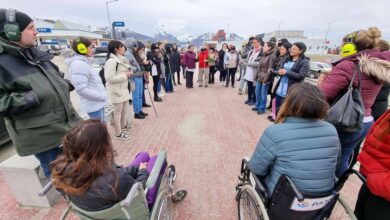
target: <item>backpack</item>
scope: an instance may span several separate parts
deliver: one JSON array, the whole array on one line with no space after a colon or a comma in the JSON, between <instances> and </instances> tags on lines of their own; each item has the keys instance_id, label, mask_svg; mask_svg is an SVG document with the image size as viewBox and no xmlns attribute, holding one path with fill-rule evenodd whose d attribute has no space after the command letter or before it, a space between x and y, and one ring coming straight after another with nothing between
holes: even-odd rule
<instances>
[{"instance_id":1,"label":"backpack","mask_svg":"<svg viewBox=\"0 0 390 220\"><path fill-rule=\"evenodd\" d=\"M100 71L99 70L99 75L101 79L104 86L106 85L106 82L104 72L104 65ZM118 69L118 63L117 61L116 68L116 72Z\"/></svg>"}]
</instances>

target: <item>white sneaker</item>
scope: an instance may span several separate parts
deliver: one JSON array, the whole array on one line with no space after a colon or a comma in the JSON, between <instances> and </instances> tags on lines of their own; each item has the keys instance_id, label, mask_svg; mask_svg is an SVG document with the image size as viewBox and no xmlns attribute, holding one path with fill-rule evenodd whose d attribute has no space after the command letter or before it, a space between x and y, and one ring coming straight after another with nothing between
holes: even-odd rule
<instances>
[{"instance_id":1,"label":"white sneaker","mask_svg":"<svg viewBox=\"0 0 390 220\"><path fill-rule=\"evenodd\" d=\"M165 94L161 92L159 93L158 94L159 97L164 97L165 95Z\"/></svg>"}]
</instances>

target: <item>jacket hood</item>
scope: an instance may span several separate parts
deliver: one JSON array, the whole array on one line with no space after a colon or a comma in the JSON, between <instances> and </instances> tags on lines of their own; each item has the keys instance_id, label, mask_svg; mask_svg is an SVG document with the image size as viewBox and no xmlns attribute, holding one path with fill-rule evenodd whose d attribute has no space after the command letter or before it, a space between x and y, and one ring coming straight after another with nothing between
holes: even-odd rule
<instances>
[{"instance_id":1,"label":"jacket hood","mask_svg":"<svg viewBox=\"0 0 390 220\"><path fill-rule=\"evenodd\" d=\"M89 61L88 57L81 55L78 54L71 49L66 49L62 51L61 54L64 58L65 59L65 63L69 66L73 61L80 60L84 62L89 63Z\"/></svg>"},{"instance_id":2,"label":"jacket hood","mask_svg":"<svg viewBox=\"0 0 390 220\"><path fill-rule=\"evenodd\" d=\"M367 74L380 80L381 81L389 83L390 81L390 59L383 59L373 56L368 53L364 53L360 55L362 56L357 57L361 71ZM389 54L388 58L390 58L390 51Z\"/></svg>"}]
</instances>

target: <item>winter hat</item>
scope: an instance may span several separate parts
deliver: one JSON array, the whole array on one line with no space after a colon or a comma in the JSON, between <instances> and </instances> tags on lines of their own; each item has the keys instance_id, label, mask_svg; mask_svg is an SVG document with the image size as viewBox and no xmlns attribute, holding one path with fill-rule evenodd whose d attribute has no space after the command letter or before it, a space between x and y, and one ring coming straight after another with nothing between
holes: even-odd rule
<instances>
[{"instance_id":1,"label":"winter hat","mask_svg":"<svg viewBox=\"0 0 390 220\"><path fill-rule=\"evenodd\" d=\"M22 12L18 11L16 11L15 18L15 24L16 22L19 26L19 29L21 33L33 20L26 14ZM7 9L0 9L0 36L6 39L7 39L5 34L4 31L4 24L8 22L7 21L6 15Z\"/></svg>"},{"instance_id":2,"label":"winter hat","mask_svg":"<svg viewBox=\"0 0 390 220\"><path fill-rule=\"evenodd\" d=\"M296 46L303 52L300 54L304 54L306 51L306 45L302 42L297 42L293 44L291 44Z\"/></svg>"}]
</instances>

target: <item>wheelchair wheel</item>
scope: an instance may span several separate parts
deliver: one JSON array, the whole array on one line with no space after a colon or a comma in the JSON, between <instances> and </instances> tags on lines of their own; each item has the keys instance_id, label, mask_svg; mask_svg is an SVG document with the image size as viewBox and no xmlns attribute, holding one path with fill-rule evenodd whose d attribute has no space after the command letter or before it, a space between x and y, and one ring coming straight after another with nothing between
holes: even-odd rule
<instances>
[{"instance_id":1,"label":"wheelchair wheel","mask_svg":"<svg viewBox=\"0 0 390 220\"><path fill-rule=\"evenodd\" d=\"M151 217L152 220L171 220L172 218L172 200L171 196L168 195L168 191L167 190L163 190L165 191L160 192L156 200L156 202L154 205Z\"/></svg>"},{"instance_id":2,"label":"wheelchair wheel","mask_svg":"<svg viewBox=\"0 0 390 220\"><path fill-rule=\"evenodd\" d=\"M245 185L240 189L237 201L238 203L238 216L240 220L257 220L261 219L264 220L268 220L268 216L265 207L257 193L253 188L251 185Z\"/></svg>"},{"instance_id":3,"label":"wheelchair wheel","mask_svg":"<svg viewBox=\"0 0 390 220\"><path fill-rule=\"evenodd\" d=\"M174 195L172 197L172 202L176 203L181 201L184 200L184 199L187 195L187 191L185 190L180 190L176 191Z\"/></svg>"}]
</instances>

